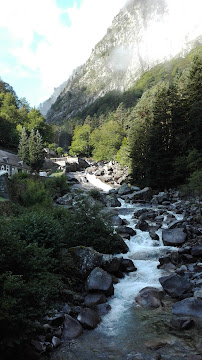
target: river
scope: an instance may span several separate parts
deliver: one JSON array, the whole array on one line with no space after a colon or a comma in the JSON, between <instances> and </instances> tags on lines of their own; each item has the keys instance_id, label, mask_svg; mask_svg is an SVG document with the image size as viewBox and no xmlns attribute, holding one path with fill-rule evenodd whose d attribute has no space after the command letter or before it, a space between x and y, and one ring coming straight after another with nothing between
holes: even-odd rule
<instances>
[{"instance_id":1,"label":"river","mask_svg":"<svg viewBox=\"0 0 202 360\"><path fill-rule=\"evenodd\" d=\"M78 339L62 345L58 350L52 354L52 360L105 360L109 359L118 360L148 360L159 359L182 360L184 355L190 351L189 347L182 338L169 331L169 323L171 308L171 303L169 299L164 301L164 307L153 310L146 310L135 303L135 298L140 290L146 286L150 286L160 288L159 278L167 273L157 268L159 257L172 248L163 246L161 236L162 229L158 229L159 241L151 239L149 233L146 231L137 230L137 234L126 241L129 248L129 253L120 256L132 259L138 271L128 274L115 285L115 291L114 296L110 298L108 302L112 307L108 314L102 317L102 321L98 327L93 331L85 330L82 336ZM137 221L133 216L135 210L140 209L148 205L137 204L133 205L127 204L121 199L121 207L117 208L119 212L119 216L127 220L130 227L135 228ZM156 341L160 343L159 350L151 350L152 346ZM94 177L94 185L101 187Z\"/></svg>"}]
</instances>

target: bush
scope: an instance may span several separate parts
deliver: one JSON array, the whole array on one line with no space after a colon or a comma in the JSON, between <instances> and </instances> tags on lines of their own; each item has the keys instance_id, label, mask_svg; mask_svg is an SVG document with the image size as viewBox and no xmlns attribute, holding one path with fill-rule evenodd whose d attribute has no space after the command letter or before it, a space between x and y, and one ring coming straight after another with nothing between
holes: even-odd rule
<instances>
[{"instance_id":1,"label":"bush","mask_svg":"<svg viewBox=\"0 0 202 360\"><path fill-rule=\"evenodd\" d=\"M113 228L110 221L109 216L105 215L101 212L103 206L96 204L92 204L86 199L80 199L75 205L73 211L68 211L68 217L61 216L60 222L63 226L64 232L64 242L68 248L81 245L84 246L88 246L92 247L96 250L103 253L117 253L121 251L120 246L120 239L118 235L114 234Z\"/></svg>"},{"instance_id":2,"label":"bush","mask_svg":"<svg viewBox=\"0 0 202 360\"><path fill-rule=\"evenodd\" d=\"M46 191L47 189L53 198L57 193L60 197L69 191L69 186L67 183L66 176L64 175L62 175L60 176L46 179L45 183L44 183Z\"/></svg>"},{"instance_id":3,"label":"bush","mask_svg":"<svg viewBox=\"0 0 202 360\"><path fill-rule=\"evenodd\" d=\"M16 233L21 241L26 241L27 245L28 244L36 243L39 247L43 247L47 249L54 249L57 253L63 245L64 239L64 234L59 222L51 216L51 213L47 211L47 212L42 211L38 212L33 210L34 211L27 212L13 219L10 224L10 228L13 233Z\"/></svg>"},{"instance_id":4,"label":"bush","mask_svg":"<svg viewBox=\"0 0 202 360\"><path fill-rule=\"evenodd\" d=\"M47 313L48 309L52 306L54 300L58 295L61 284L58 278L53 272L56 264L56 260L52 258L51 250L39 247L37 242L33 243L28 243L24 240L20 240L20 235L13 232L13 228L8 223L3 226L1 221L0 232L1 230L1 239L0 246L1 246L0 259L0 349L2 357L11 348L21 344L25 340L30 337L34 333L36 326L36 321Z\"/></svg>"}]
</instances>

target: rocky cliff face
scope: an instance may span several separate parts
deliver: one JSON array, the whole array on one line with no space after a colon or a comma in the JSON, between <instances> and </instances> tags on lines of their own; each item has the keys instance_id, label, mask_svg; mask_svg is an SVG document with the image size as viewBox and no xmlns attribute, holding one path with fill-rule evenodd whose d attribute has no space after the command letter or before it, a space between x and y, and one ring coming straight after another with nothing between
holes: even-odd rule
<instances>
[{"instance_id":1,"label":"rocky cliff face","mask_svg":"<svg viewBox=\"0 0 202 360\"><path fill-rule=\"evenodd\" d=\"M48 100L44 101L45 102L40 103L39 108L40 111L43 116L47 116L46 115L48 111L51 107L51 105L55 102L57 98L63 90L65 87L67 83L67 81L66 81L61 84L61 85L56 88L54 88L54 92L53 93Z\"/></svg>"},{"instance_id":2,"label":"rocky cliff face","mask_svg":"<svg viewBox=\"0 0 202 360\"><path fill-rule=\"evenodd\" d=\"M75 71L69 79L65 87L47 114L47 121L55 123L70 118L100 97L113 90L123 91L129 88L142 73L150 68L163 61L168 60L180 53L188 51L192 48L196 41L201 42L200 34L202 33L199 18L188 20L188 14L184 14L184 9L180 8L179 4L184 5L181 0L177 4L172 0L128 0L125 6L114 19L112 25L107 31L106 35L95 47L86 63ZM195 4L200 7L198 0L193 0L192 8ZM197 9L195 11L197 15Z\"/></svg>"}]
</instances>

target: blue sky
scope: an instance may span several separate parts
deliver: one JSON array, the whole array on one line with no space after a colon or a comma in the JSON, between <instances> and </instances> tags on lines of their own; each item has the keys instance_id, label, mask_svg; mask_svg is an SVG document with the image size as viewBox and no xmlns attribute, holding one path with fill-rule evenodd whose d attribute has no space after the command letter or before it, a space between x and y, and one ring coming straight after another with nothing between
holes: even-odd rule
<instances>
[{"instance_id":1,"label":"blue sky","mask_svg":"<svg viewBox=\"0 0 202 360\"><path fill-rule=\"evenodd\" d=\"M86 61L96 43L104 36L114 17L119 11L121 7L125 4L126 0L5 0L0 0L0 77L11 85L14 89L19 97L26 97L31 106L38 106L39 103L49 98L53 91L54 87L57 87L71 75L72 70Z\"/></svg>"}]
</instances>

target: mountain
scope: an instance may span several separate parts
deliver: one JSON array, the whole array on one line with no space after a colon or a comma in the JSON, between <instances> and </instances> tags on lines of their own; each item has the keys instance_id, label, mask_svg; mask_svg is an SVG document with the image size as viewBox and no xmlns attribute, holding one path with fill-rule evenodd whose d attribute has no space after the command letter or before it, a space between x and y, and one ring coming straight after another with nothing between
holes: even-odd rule
<instances>
[{"instance_id":1,"label":"mountain","mask_svg":"<svg viewBox=\"0 0 202 360\"><path fill-rule=\"evenodd\" d=\"M68 80L65 87L47 113L47 121L54 123L61 123L64 119L68 119L80 112L87 106L93 103L97 99L114 90L122 92L130 88L134 83L145 71L162 62L169 60L178 55L183 56L197 44L202 42L201 36L200 3L198 0L194 0L189 4L180 0L176 2L172 0L128 0L125 6L114 19L111 26L104 37L95 47L92 51L91 55L85 64L76 69L72 75Z\"/></svg>"},{"instance_id":2,"label":"mountain","mask_svg":"<svg viewBox=\"0 0 202 360\"><path fill-rule=\"evenodd\" d=\"M39 109L40 111L43 116L47 116L46 115L48 111L51 107L51 105L55 102L57 98L63 90L65 87L67 83L67 81L64 81L61 85L56 88L54 88L54 92L53 93L49 99L41 103L40 102Z\"/></svg>"}]
</instances>

